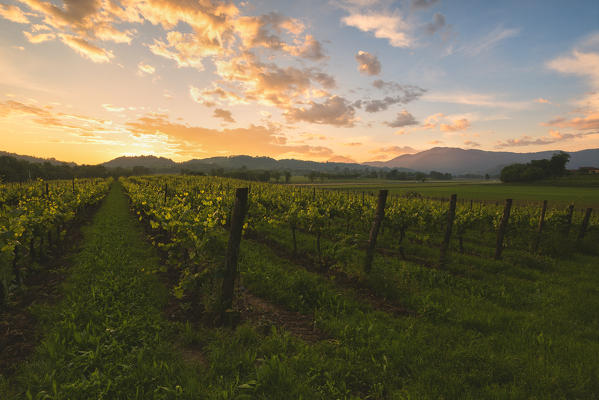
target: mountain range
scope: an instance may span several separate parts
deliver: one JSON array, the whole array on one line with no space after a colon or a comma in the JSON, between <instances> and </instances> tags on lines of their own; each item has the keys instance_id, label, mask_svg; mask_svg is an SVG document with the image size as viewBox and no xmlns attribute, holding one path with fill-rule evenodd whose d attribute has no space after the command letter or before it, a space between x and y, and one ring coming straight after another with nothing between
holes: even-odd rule
<instances>
[{"instance_id":1,"label":"mountain range","mask_svg":"<svg viewBox=\"0 0 599 400\"><path fill-rule=\"evenodd\" d=\"M496 152L471 149L467 150L459 148L437 147L414 154L405 154L384 162L370 162L366 164L371 166L393 168L406 168L426 172L433 170L457 175L464 174L484 174L497 175L503 167L515 163L526 163L532 160L547 159L560 150L530 153ZM574 152L567 152L571 158L566 167L570 170L588 166L599 167L599 149L588 149Z\"/></svg>"},{"instance_id":2,"label":"mountain range","mask_svg":"<svg viewBox=\"0 0 599 400\"><path fill-rule=\"evenodd\" d=\"M512 163L524 163L538 159L547 159L560 150L529 153L500 152L444 147L437 147L415 154L405 154L384 162L350 163L305 161L293 159L278 160L268 157L235 156L194 159L183 162L176 162L168 158L152 156L119 157L101 164L108 168L130 168L141 166L163 173L176 172L182 169L194 171L208 172L213 169L238 169L244 167L251 170L288 170L300 173L310 171L337 173L347 170L366 170L379 168L398 169L402 171L420 171L424 172L437 171L455 175L472 174L485 175L483 174L498 175L502 168ZM567 169L577 169L581 167L599 167L599 149L589 149L568 153L571 157ZM0 156L5 155L16 157L32 162L49 162L53 164L61 164L58 160L19 155L0 151Z\"/></svg>"}]
</instances>

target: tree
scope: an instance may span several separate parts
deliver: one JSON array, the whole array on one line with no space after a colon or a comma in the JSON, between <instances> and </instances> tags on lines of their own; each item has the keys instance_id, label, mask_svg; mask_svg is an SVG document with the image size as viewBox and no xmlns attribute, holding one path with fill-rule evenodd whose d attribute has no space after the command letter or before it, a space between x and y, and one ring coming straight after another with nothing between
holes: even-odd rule
<instances>
[{"instance_id":1,"label":"tree","mask_svg":"<svg viewBox=\"0 0 599 400\"><path fill-rule=\"evenodd\" d=\"M504 182L528 182L543 179L557 177L565 175L567 171L565 167L570 158L570 155L561 151L557 153L554 153L551 159L533 160L526 164L512 164L507 166L502 169L500 178Z\"/></svg>"},{"instance_id":2,"label":"tree","mask_svg":"<svg viewBox=\"0 0 599 400\"><path fill-rule=\"evenodd\" d=\"M559 153L554 153L552 157L549 161L549 167L552 176L562 176L566 174L566 164L569 162L570 156L569 154L562 151L558 152Z\"/></svg>"},{"instance_id":3,"label":"tree","mask_svg":"<svg viewBox=\"0 0 599 400\"><path fill-rule=\"evenodd\" d=\"M289 183L290 181L291 176L291 172L286 170L285 172L284 170L285 183Z\"/></svg>"},{"instance_id":4,"label":"tree","mask_svg":"<svg viewBox=\"0 0 599 400\"><path fill-rule=\"evenodd\" d=\"M272 170L274 171L271 171L270 176L275 179L276 182L278 182L281 176L281 175L280 171L276 170Z\"/></svg>"}]
</instances>

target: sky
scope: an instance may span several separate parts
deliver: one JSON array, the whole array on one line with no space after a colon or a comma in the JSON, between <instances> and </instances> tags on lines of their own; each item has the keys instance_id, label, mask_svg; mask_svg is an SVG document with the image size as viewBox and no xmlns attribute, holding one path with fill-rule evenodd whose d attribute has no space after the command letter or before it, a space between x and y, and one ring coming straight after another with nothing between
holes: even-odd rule
<instances>
[{"instance_id":1,"label":"sky","mask_svg":"<svg viewBox=\"0 0 599 400\"><path fill-rule=\"evenodd\" d=\"M336 0L264 1L160 0L0 0L0 150L87 164L101 163L122 155L152 155L168 157L176 161L217 156L245 155L346 162L383 161L435 147L442 147L521 152L599 148L599 1L584 1Z\"/></svg>"}]
</instances>

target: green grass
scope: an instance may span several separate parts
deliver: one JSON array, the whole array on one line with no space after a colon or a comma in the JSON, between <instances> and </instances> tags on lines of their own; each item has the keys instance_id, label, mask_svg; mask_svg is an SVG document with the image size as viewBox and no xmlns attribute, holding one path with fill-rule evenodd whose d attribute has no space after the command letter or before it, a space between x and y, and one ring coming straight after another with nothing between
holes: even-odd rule
<instances>
[{"instance_id":1,"label":"green grass","mask_svg":"<svg viewBox=\"0 0 599 400\"><path fill-rule=\"evenodd\" d=\"M507 198L511 198L520 203L542 202L547 199L553 205L566 206L572 202L578 207L599 207L599 191L596 187L588 186L577 186L573 187L535 184L504 184L493 181L488 182L474 181L455 181L444 182L391 182L387 181L375 183L371 182L360 184L355 183L325 184L316 187L338 190L345 190L374 192L380 189L388 189L391 195L402 195L408 192L417 192L425 197L440 198L449 198L451 194L457 194L459 199L463 200L486 201L502 201Z\"/></svg>"},{"instance_id":2,"label":"green grass","mask_svg":"<svg viewBox=\"0 0 599 400\"><path fill-rule=\"evenodd\" d=\"M241 241L240 274L243 285L256 295L315 318L316 326L329 337L311 345L274 326L267 330L246 323L234 329L211 328L167 321L162 314L169 294L154 273L162 269L155 251L145 239L140 224L131 214L119 183L115 183L90 226L85 228L82 249L71 259L70 275L64 286L64 298L57 306L36 308L45 335L35 354L9 382L0 376L0 399L341 399L538 398L596 398L599 391L599 298L598 256L574 254L562 259L530 255L519 250L506 251L503 262L475 256L453 254L446 269L440 270L378 254L369 277L361 273L362 250L323 238L324 252L344 260L336 266L366 281L371 290L407 305L417 316L396 316L376 310L358 293L276 255L269 247L247 240ZM287 227L272 227L262 231L291 251L290 233ZM426 244L406 244L406 251L434 259L438 257L438 248ZM314 236L299 232L299 250L313 252ZM491 253L492 245L468 243L469 247L483 254ZM180 348L194 349L196 361L183 361ZM380 234L384 243L390 233Z\"/></svg>"},{"instance_id":3,"label":"green grass","mask_svg":"<svg viewBox=\"0 0 599 400\"><path fill-rule=\"evenodd\" d=\"M0 398L67 399L158 399L180 397L193 398L199 387L192 370L184 366L172 348L171 340L174 331L163 318L162 311L167 299L167 292L154 274L160 267L154 249L143 239L141 227L129 212L121 187L117 182L113 187L90 225L83 230L84 238L81 251L73 256L70 275L64 286L64 299L55 307L37 308L36 313L40 317L44 337L32 359L23 366L9 389L5 388L5 393L0 392Z\"/></svg>"},{"instance_id":4,"label":"green grass","mask_svg":"<svg viewBox=\"0 0 599 400\"><path fill-rule=\"evenodd\" d=\"M387 398L596 398L599 382L599 361L592 355L599 350L599 316L592 311L598 306L597 277L594 266L598 261L597 256L575 254L565 259L552 259L519 251L506 251L504 261L454 254L446 270L440 270L377 255L371 275L362 277L373 292L397 300L417 312L418 317L391 318L386 314L369 309L359 297L335 288L335 283L280 259L263 246L246 244L242 273L245 284L261 295L308 314L316 312L319 327L338 340L335 356L346 359L348 376L359 376L355 382L345 381L351 392L375 398L381 393ZM354 251L348 264L335 267L359 276L363 252ZM274 229L267 234L290 252L292 247L288 232ZM302 233L298 235L300 251L313 252L314 238ZM324 253L336 244L323 240ZM491 254L490 247L481 247L479 252Z\"/></svg>"}]
</instances>

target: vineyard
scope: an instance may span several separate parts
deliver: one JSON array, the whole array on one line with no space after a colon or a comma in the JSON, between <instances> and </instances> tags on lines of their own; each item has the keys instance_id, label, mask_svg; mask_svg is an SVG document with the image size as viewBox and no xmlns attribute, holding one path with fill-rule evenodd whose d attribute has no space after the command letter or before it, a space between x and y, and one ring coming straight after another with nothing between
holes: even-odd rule
<instances>
[{"instance_id":1,"label":"vineyard","mask_svg":"<svg viewBox=\"0 0 599 400\"><path fill-rule=\"evenodd\" d=\"M513 205L509 199L495 203L475 203L458 199L432 200L416 196L390 197L382 190L377 196L357 191L342 192L295 186L252 183L215 177L157 176L121 178L118 182L71 181L4 186L2 193L1 270L5 300L15 291L31 263L61 241L66 226L85 208L98 203L105 195L114 212L101 208L92 228L98 226L76 270L73 286L82 285L53 316L63 322L54 323L33 363L23 367L17 387L30 398L324 398L406 399L411 398L593 398L599 390L599 301L597 265L599 261L599 217L591 208L554 207L546 202L535 205ZM135 245L140 227L149 242ZM88 259L103 257L106 271ZM119 248L113 255L98 245ZM0 380L1 395L9 382Z\"/></svg>"},{"instance_id":2,"label":"vineyard","mask_svg":"<svg viewBox=\"0 0 599 400\"><path fill-rule=\"evenodd\" d=\"M33 265L62 243L66 230L69 226L78 222L77 217L100 202L107 192L110 184L109 180L96 180L87 179L81 180L44 182L40 180L30 184L7 184L1 186L0 197L0 306L3 304L11 290L20 286L25 274L33 272Z\"/></svg>"}]
</instances>

